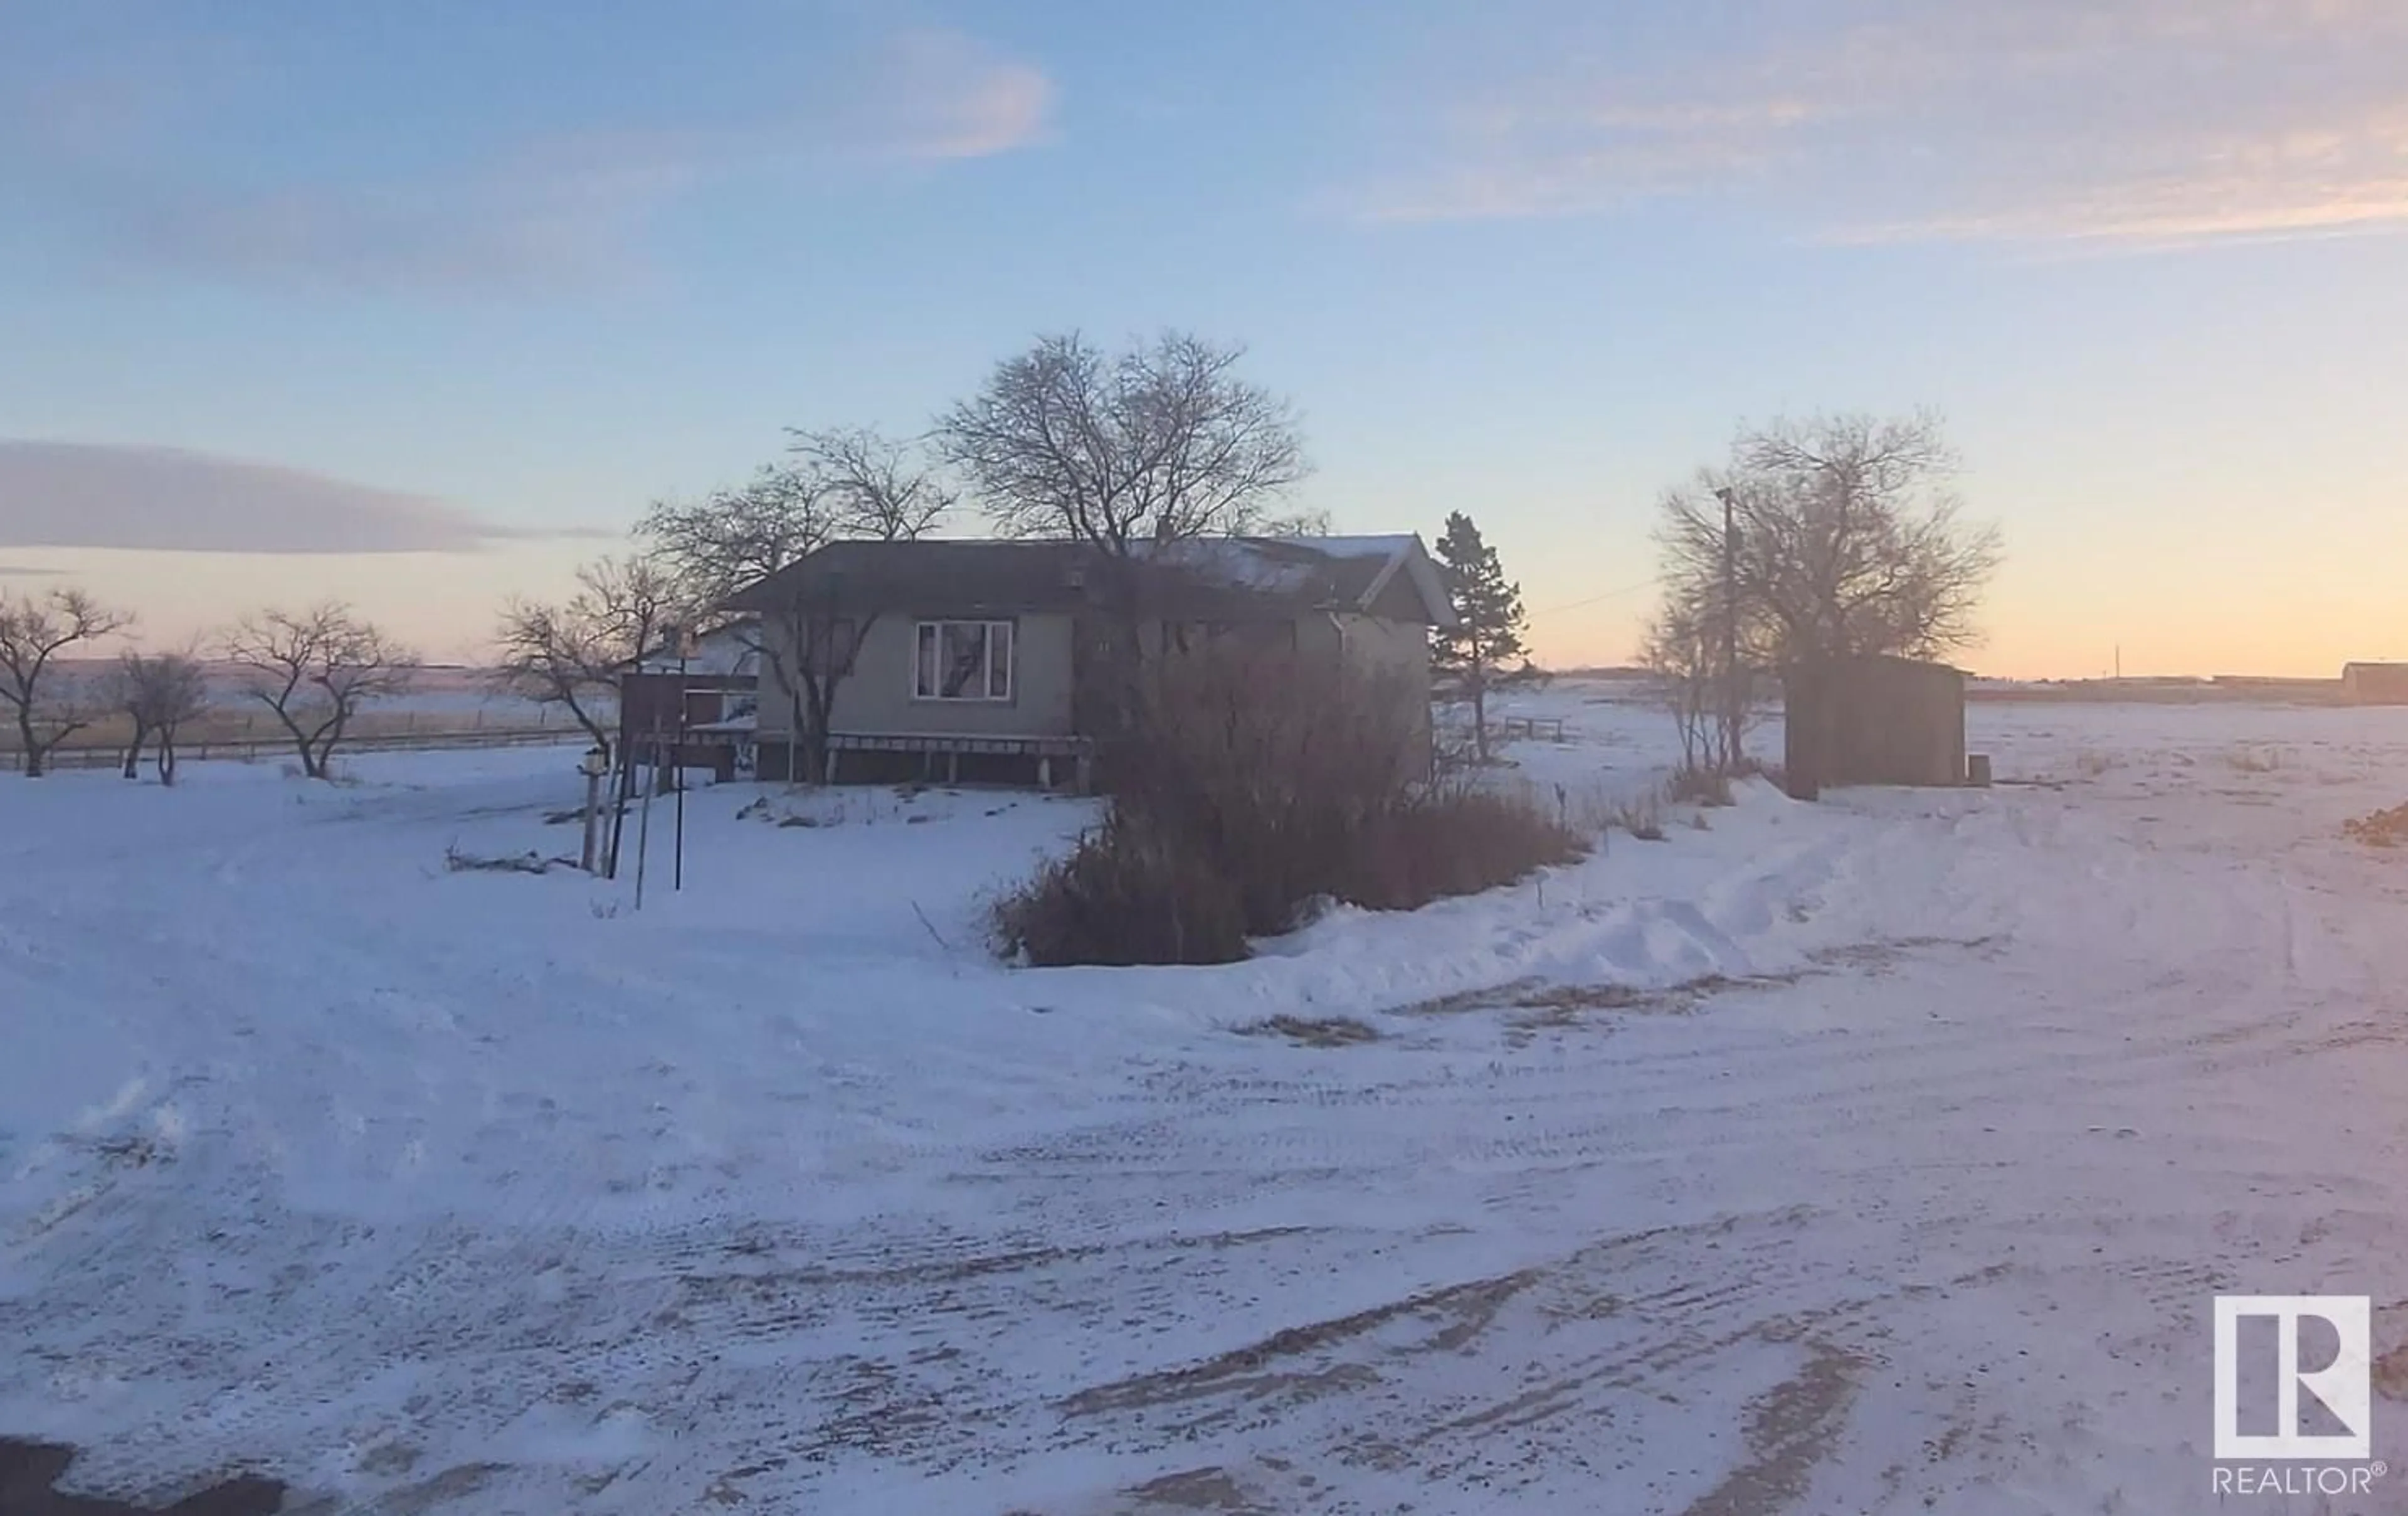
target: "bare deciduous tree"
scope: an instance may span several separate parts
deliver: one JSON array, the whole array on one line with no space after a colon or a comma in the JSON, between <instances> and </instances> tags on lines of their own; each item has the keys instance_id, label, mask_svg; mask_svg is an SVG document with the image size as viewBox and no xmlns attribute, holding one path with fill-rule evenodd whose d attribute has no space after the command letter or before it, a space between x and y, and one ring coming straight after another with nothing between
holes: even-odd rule
<instances>
[{"instance_id":1,"label":"bare deciduous tree","mask_svg":"<svg viewBox=\"0 0 2408 1516\"><path fill-rule=\"evenodd\" d=\"M761 621L754 645L775 688L787 703L789 719L788 782L825 783L833 708L838 688L853 671L859 649L878 620L877 611L841 606L823 587L797 585L760 612Z\"/></svg>"},{"instance_id":2,"label":"bare deciduous tree","mask_svg":"<svg viewBox=\"0 0 2408 1516\"><path fill-rule=\"evenodd\" d=\"M1111 355L1074 334L1043 338L1027 353L1001 363L976 395L953 407L939 422L939 448L957 466L996 527L1009 535L1062 537L1089 543L1111 559L1125 560L1148 543L1247 531L1263 524L1268 505L1310 473L1291 406L1236 375L1244 350L1174 332Z\"/></svg>"},{"instance_id":3,"label":"bare deciduous tree","mask_svg":"<svg viewBox=\"0 0 2408 1516\"><path fill-rule=\"evenodd\" d=\"M1839 415L1742 431L1727 466L1665 495L1657 535L1668 611L1721 621L1728 572L1742 658L1765 666L1867 653L1934 657L1977 642L1974 613L2002 557L1997 527L1966 520L1953 484L1957 460L1936 418L1926 414L1900 419ZM1723 493L1727 492L1736 526L1736 549L1727 571Z\"/></svg>"},{"instance_id":4,"label":"bare deciduous tree","mask_svg":"<svg viewBox=\"0 0 2408 1516\"><path fill-rule=\"evenodd\" d=\"M417 657L340 602L326 602L301 614L269 610L243 619L226 642L226 657L248 671L248 692L272 711L294 743L307 777L331 778L330 758L364 703L407 691L417 669Z\"/></svg>"},{"instance_id":5,"label":"bare deciduous tree","mask_svg":"<svg viewBox=\"0 0 2408 1516\"><path fill-rule=\"evenodd\" d=\"M121 766L122 776L129 781L138 778L140 758L150 739L150 704L142 687L144 654L130 651L122 655L118 665L106 681L104 688L106 701L109 708L128 720L130 731Z\"/></svg>"},{"instance_id":6,"label":"bare deciduous tree","mask_svg":"<svg viewBox=\"0 0 2408 1516\"><path fill-rule=\"evenodd\" d=\"M1711 607L1670 602L1660 607L1645 629L1641 660L1656 679L1658 695L1675 720L1682 749L1682 771L1686 773L1727 773L1741 757L1734 744L1742 742L1756 712L1752 698L1738 701L1738 721L1734 729L1720 626Z\"/></svg>"},{"instance_id":7,"label":"bare deciduous tree","mask_svg":"<svg viewBox=\"0 0 2408 1516\"><path fill-rule=\"evenodd\" d=\"M1290 404L1236 374L1244 350L1174 332L1109 354L1074 333L1042 338L1030 351L999 364L978 392L939 418L938 441L996 527L1007 535L1061 538L1086 545L1096 562L1087 585L1102 615L1087 628L1093 656L1083 660L1084 693L1100 725L1124 725L1142 718L1143 563L1172 543L1264 529L1270 507L1311 471Z\"/></svg>"},{"instance_id":8,"label":"bare deciduous tree","mask_svg":"<svg viewBox=\"0 0 2408 1516\"><path fill-rule=\"evenodd\" d=\"M792 431L795 463L764 467L745 486L719 491L694 506L656 505L638 527L681 586L680 622L706 626L727 600L837 539L911 540L930 530L956 504L957 493L916 444L897 441L865 428L840 428ZM870 625L854 612L838 608L820 586L798 583L760 610L752 642L771 685L789 705L796 740L789 749L789 781L824 777L826 724L838 687L852 670L855 651Z\"/></svg>"},{"instance_id":9,"label":"bare deciduous tree","mask_svg":"<svg viewBox=\"0 0 2408 1516\"><path fill-rule=\"evenodd\" d=\"M792 432L794 446L823 513L818 546L834 540L910 541L929 531L955 506L959 494L917 447L861 427ZM828 766L828 739L835 698L877 619L877 612L838 605L825 586L797 582L761 611L753 644L772 686L787 703L794 741L789 744L787 780L824 783Z\"/></svg>"},{"instance_id":10,"label":"bare deciduous tree","mask_svg":"<svg viewBox=\"0 0 2408 1516\"><path fill-rule=\"evenodd\" d=\"M1267 537L1279 538L1312 538L1330 535L1333 529L1333 516L1325 507L1302 507L1278 515L1266 515L1250 529Z\"/></svg>"},{"instance_id":11,"label":"bare deciduous tree","mask_svg":"<svg viewBox=\"0 0 2408 1516\"><path fill-rule=\"evenodd\" d=\"M43 597L0 598L0 700L12 708L18 729L22 769L26 777L41 777L51 751L67 736L90 725L100 712L91 682L70 678L55 667L54 659L65 649L110 635L131 625L131 616L107 609L85 591L66 587Z\"/></svg>"},{"instance_id":12,"label":"bare deciduous tree","mask_svg":"<svg viewBox=\"0 0 2408 1516\"><path fill-rule=\"evenodd\" d=\"M791 429L792 450L817 484L831 514L831 535L888 541L913 541L933 529L957 504L958 492L915 443L894 440L872 429L838 427L816 431Z\"/></svg>"},{"instance_id":13,"label":"bare deciduous tree","mask_svg":"<svg viewBox=\"0 0 2408 1516\"><path fill-rule=\"evenodd\" d=\"M513 599L505 607L497 635L500 655L494 674L501 687L538 704L561 706L606 752L614 745L606 716L623 668L652 647L662 628L680 614L680 588L668 572L652 560L632 556L602 559L578 570L579 591L557 604Z\"/></svg>"},{"instance_id":14,"label":"bare deciduous tree","mask_svg":"<svg viewBox=\"0 0 2408 1516\"><path fill-rule=\"evenodd\" d=\"M654 560L675 580L682 604L677 621L690 623L743 589L804 556L835 535L837 519L830 494L815 470L807 467L767 465L745 485L715 491L697 504L655 503L637 526L637 534L649 544Z\"/></svg>"},{"instance_id":15,"label":"bare deciduous tree","mask_svg":"<svg viewBox=\"0 0 2408 1516\"><path fill-rule=\"evenodd\" d=\"M174 785L177 768L177 739L180 728L204 714L209 705L207 669L192 652L130 653L122 654L111 686L112 703L130 721L132 731L122 772L126 779L137 778L140 757L146 744L155 744L155 771L163 785Z\"/></svg>"}]
</instances>

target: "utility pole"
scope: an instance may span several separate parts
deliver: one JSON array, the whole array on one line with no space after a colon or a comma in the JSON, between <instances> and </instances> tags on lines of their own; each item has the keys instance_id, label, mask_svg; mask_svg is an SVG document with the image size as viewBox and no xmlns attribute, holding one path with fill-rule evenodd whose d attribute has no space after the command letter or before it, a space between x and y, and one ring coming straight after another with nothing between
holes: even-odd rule
<instances>
[{"instance_id":1,"label":"utility pole","mask_svg":"<svg viewBox=\"0 0 2408 1516\"><path fill-rule=\"evenodd\" d=\"M1725 671L1724 737L1721 765L1726 772L1736 768L1739 757L1743 706L1738 652L1737 597L1737 535L1734 490L1722 486L1713 492L1724 507L1723 562L1723 604Z\"/></svg>"}]
</instances>

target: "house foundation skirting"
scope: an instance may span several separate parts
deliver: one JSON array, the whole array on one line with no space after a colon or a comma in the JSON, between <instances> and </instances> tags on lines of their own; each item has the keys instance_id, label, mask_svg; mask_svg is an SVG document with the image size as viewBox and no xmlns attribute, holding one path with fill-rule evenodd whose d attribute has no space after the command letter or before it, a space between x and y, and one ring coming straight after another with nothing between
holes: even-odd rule
<instances>
[{"instance_id":1,"label":"house foundation skirting","mask_svg":"<svg viewBox=\"0 0 2408 1516\"><path fill-rule=\"evenodd\" d=\"M892 777L896 756L918 757L918 777L930 782L961 783L966 767L975 774L995 774L1000 762L1027 775L1015 760L1026 760L1039 787L1052 789L1067 781L1082 793L1093 787L1092 743L1078 736L1023 737L978 734L891 733L837 733L828 738L828 782L839 783L851 778Z\"/></svg>"}]
</instances>

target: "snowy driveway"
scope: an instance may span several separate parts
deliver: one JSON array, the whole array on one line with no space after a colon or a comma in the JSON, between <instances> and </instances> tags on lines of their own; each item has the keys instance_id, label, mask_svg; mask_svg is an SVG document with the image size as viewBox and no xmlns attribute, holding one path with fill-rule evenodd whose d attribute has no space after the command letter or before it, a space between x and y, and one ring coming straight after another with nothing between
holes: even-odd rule
<instances>
[{"instance_id":1,"label":"snowy driveway","mask_svg":"<svg viewBox=\"0 0 2408 1516\"><path fill-rule=\"evenodd\" d=\"M83 1445L79 1479L154 1500L238 1465L287 1479L295 1509L352 1511L1033 1511L2189 1512L2208 1507L2207 1306L2215 1292L2372 1293L2379 1355L2408 1341L2401 1216L2408 1213L2408 868L2337 840L2341 817L2408 796L2408 723L2380 712L1977 712L2002 773L2064 782L1972 794L1870 793L1802 808L1770 795L1517 890L1398 918L1343 914L1233 970L1010 974L972 946L977 890L1077 828L1076 806L995 797L853 798L829 826L781 827L731 792L695 797L686 892L632 902L578 879L447 874L442 852L555 845L539 814L574 787L542 755L405 760L337 792L214 768L173 796L86 775L0 789L0 1430ZM2376 1451L2408 1445L2408 1417L2380 1400ZM1530 759L1579 773L1604 759L1577 748ZM2362 1509L2408 1511L2408 1473ZM1295 1017L1305 1039L1243 1029Z\"/></svg>"}]
</instances>

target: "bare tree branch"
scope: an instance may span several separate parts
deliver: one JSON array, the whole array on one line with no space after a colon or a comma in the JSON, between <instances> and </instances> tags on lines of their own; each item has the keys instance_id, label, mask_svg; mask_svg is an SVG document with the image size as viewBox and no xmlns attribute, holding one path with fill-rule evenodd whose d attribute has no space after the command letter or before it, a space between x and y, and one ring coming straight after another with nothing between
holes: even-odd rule
<instances>
[{"instance_id":1,"label":"bare tree branch","mask_svg":"<svg viewBox=\"0 0 2408 1516\"><path fill-rule=\"evenodd\" d=\"M853 671L859 650L879 618L876 610L861 611L838 605L827 592L797 584L778 604L764 613L752 644L767 669L770 683L786 700L789 721L788 782L825 783L827 773L832 715L838 690Z\"/></svg>"},{"instance_id":2,"label":"bare tree branch","mask_svg":"<svg viewBox=\"0 0 2408 1516\"><path fill-rule=\"evenodd\" d=\"M538 704L561 706L606 752L614 745L609 715L623 668L650 648L664 627L675 621L681 610L681 590L669 573L652 560L632 556L598 560L577 570L580 590L557 605L515 599L505 606L497 634L499 655L493 674L502 688Z\"/></svg>"},{"instance_id":3,"label":"bare tree branch","mask_svg":"<svg viewBox=\"0 0 2408 1516\"><path fill-rule=\"evenodd\" d=\"M1742 755L1736 749L1756 714L1752 681L1745 683L1736 713L1726 709L1729 692L1719 616L1713 604L1669 601L1659 609L1645 629L1641 661L1656 676L1657 695L1675 720L1682 749L1682 770L1685 772L1729 773ZM1737 730L1727 717L1738 716Z\"/></svg>"},{"instance_id":4,"label":"bare tree branch","mask_svg":"<svg viewBox=\"0 0 2408 1516\"><path fill-rule=\"evenodd\" d=\"M836 428L815 431L790 428L791 449L814 480L833 517L831 535L885 541L912 541L931 531L956 505L960 493L921 452L919 444L896 441L867 428Z\"/></svg>"},{"instance_id":5,"label":"bare tree branch","mask_svg":"<svg viewBox=\"0 0 2408 1516\"><path fill-rule=\"evenodd\" d=\"M226 641L225 657L248 671L247 692L270 709L294 743L307 777L331 778L330 759L364 703L406 692L414 678L418 657L341 603L329 601L299 614L272 609L244 618Z\"/></svg>"},{"instance_id":6,"label":"bare tree branch","mask_svg":"<svg viewBox=\"0 0 2408 1516\"><path fill-rule=\"evenodd\" d=\"M1291 406L1233 372L1245 350L1175 332L1109 356L1076 333L1044 338L1029 352L1000 364L976 396L956 405L939 423L939 447L961 470L991 520L1006 535L1061 537L1087 542L1111 557L1126 559L1143 543L1247 531L1260 524L1269 504L1310 474Z\"/></svg>"},{"instance_id":7,"label":"bare tree branch","mask_svg":"<svg viewBox=\"0 0 2408 1516\"><path fill-rule=\"evenodd\" d=\"M1008 536L1059 538L1087 545L1098 562L1089 587L1102 612L1084 677L1101 724L1140 717L1143 600L1140 581L1141 560L1159 547L1202 537L1257 531L1271 506L1311 472L1290 404L1236 375L1244 350L1174 332L1109 355L1075 333L1043 338L1030 351L999 364L978 392L939 418L937 441L997 530Z\"/></svg>"},{"instance_id":8,"label":"bare tree branch","mask_svg":"<svg viewBox=\"0 0 2408 1516\"><path fill-rule=\"evenodd\" d=\"M833 498L815 470L805 467L766 465L743 486L717 491L695 505L656 502L636 527L660 566L675 580L683 604L673 620L688 625L740 590L808 555L837 533L838 517Z\"/></svg>"},{"instance_id":9,"label":"bare tree branch","mask_svg":"<svg viewBox=\"0 0 2408 1516\"><path fill-rule=\"evenodd\" d=\"M22 772L28 777L41 777L51 751L66 737L91 724L98 714L96 695L84 682L67 679L53 667L53 659L64 649L113 634L130 625L132 616L107 609L83 590L64 587L41 598L0 599L0 701L11 707L18 728Z\"/></svg>"},{"instance_id":10,"label":"bare tree branch","mask_svg":"<svg viewBox=\"0 0 2408 1516\"><path fill-rule=\"evenodd\" d=\"M176 741L179 728L207 712L209 693L206 668L190 649L150 654L131 650L122 656L110 686L113 706L129 719L132 730L122 768L123 777L136 779L143 747L156 742L155 771L163 785L174 785L177 767Z\"/></svg>"},{"instance_id":11,"label":"bare tree branch","mask_svg":"<svg viewBox=\"0 0 2408 1516\"><path fill-rule=\"evenodd\" d=\"M1695 484L1667 492L1656 533L1668 616L1707 617L1717 628L1725 617L1723 492L1729 491L1736 523L1735 605L1743 658L1763 667L1816 657L1882 653L1935 657L1977 642L1976 612L2003 555L1996 526L1968 522L1952 485L1957 461L1937 419L1928 414L1898 419L1843 416L1780 423L1741 434L1727 468L1703 471Z\"/></svg>"}]
</instances>

